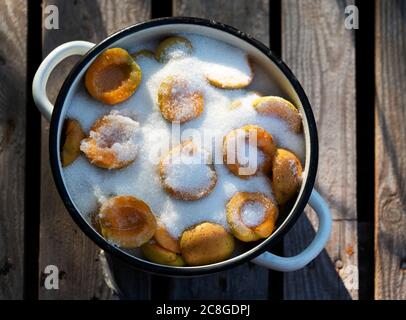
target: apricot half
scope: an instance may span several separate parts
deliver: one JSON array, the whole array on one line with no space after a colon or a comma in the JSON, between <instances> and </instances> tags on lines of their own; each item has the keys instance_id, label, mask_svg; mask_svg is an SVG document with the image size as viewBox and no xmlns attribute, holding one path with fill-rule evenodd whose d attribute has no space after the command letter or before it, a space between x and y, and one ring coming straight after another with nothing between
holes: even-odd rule
<instances>
[{"instance_id":1,"label":"apricot half","mask_svg":"<svg viewBox=\"0 0 406 320\"><path fill-rule=\"evenodd\" d=\"M281 119L287 122L290 129L295 133L300 133L302 124L302 119L297 109L293 104L286 100L280 97L274 96L267 96L265 97L259 97L253 101L253 105L257 112L267 115L273 116Z\"/></svg>"},{"instance_id":2,"label":"apricot half","mask_svg":"<svg viewBox=\"0 0 406 320\"><path fill-rule=\"evenodd\" d=\"M155 217L150 208L145 202L132 196L115 196L108 199L102 204L97 217L103 237L123 248L135 248L139 247L151 239L156 231L157 225Z\"/></svg>"},{"instance_id":3,"label":"apricot half","mask_svg":"<svg viewBox=\"0 0 406 320\"><path fill-rule=\"evenodd\" d=\"M161 184L166 191L175 198L183 200L197 200L206 196L213 190L217 182L217 175L211 159L210 153L203 148L198 146L191 141L187 140L170 150L161 160L159 166L159 172Z\"/></svg>"},{"instance_id":4,"label":"apricot half","mask_svg":"<svg viewBox=\"0 0 406 320\"><path fill-rule=\"evenodd\" d=\"M190 265L202 265L214 263L225 260L230 257L234 249L234 239L231 234L228 233L222 225L209 222L204 222L184 231L180 240L180 245L182 256L186 263Z\"/></svg>"},{"instance_id":5,"label":"apricot half","mask_svg":"<svg viewBox=\"0 0 406 320\"><path fill-rule=\"evenodd\" d=\"M271 182L272 188L276 201L280 204L284 204L294 196L298 191L300 187L301 183L302 170L302 166L299 160L296 155L289 151L284 149L278 149L273 163L272 170L272 178Z\"/></svg>"},{"instance_id":6,"label":"apricot half","mask_svg":"<svg viewBox=\"0 0 406 320\"><path fill-rule=\"evenodd\" d=\"M146 258L152 262L165 265L176 266L184 266L185 263L181 256L171 251L164 248L154 241L152 240L141 246L141 250L143 254Z\"/></svg>"},{"instance_id":7,"label":"apricot half","mask_svg":"<svg viewBox=\"0 0 406 320\"><path fill-rule=\"evenodd\" d=\"M95 59L86 72L85 79L85 85L90 95L101 102L111 105L119 103L127 99L135 92L141 81L142 73L140 68L127 51L121 48L111 48L103 52Z\"/></svg>"},{"instance_id":8,"label":"apricot half","mask_svg":"<svg viewBox=\"0 0 406 320\"><path fill-rule=\"evenodd\" d=\"M158 92L158 103L162 116L167 120L172 122L176 121L182 123L198 117L202 113L204 106L203 94L197 89L192 88L189 82L184 79L177 78L170 76L161 83Z\"/></svg>"},{"instance_id":9,"label":"apricot half","mask_svg":"<svg viewBox=\"0 0 406 320\"><path fill-rule=\"evenodd\" d=\"M189 40L183 37L177 36L167 38L161 42L160 42L156 50L156 59L163 63L167 62L173 59L179 59L192 54L193 50L193 46Z\"/></svg>"},{"instance_id":10,"label":"apricot half","mask_svg":"<svg viewBox=\"0 0 406 320\"><path fill-rule=\"evenodd\" d=\"M114 113L102 117L95 122L92 126L88 137L81 142L80 149L84 153L91 163L101 168L110 169L119 169L127 166L135 160L138 148L137 141L137 133L139 126L138 122L128 117Z\"/></svg>"},{"instance_id":11,"label":"apricot half","mask_svg":"<svg viewBox=\"0 0 406 320\"><path fill-rule=\"evenodd\" d=\"M237 192L229 201L226 206L226 211L227 221L234 236L240 240L246 242L255 241L269 236L273 232L278 215L278 208L271 199L261 193Z\"/></svg>"},{"instance_id":12,"label":"apricot half","mask_svg":"<svg viewBox=\"0 0 406 320\"><path fill-rule=\"evenodd\" d=\"M151 59L155 59L155 55L153 51L147 49L143 49L138 51L137 51L131 54L131 55L135 61L136 60L143 57Z\"/></svg>"},{"instance_id":13,"label":"apricot half","mask_svg":"<svg viewBox=\"0 0 406 320\"><path fill-rule=\"evenodd\" d=\"M247 56L244 56L238 64L238 68L234 68L226 65L217 65L209 67L205 74L207 81L212 85L219 88L224 89L239 89L247 87L252 81L254 76L253 70L250 62Z\"/></svg>"},{"instance_id":14,"label":"apricot half","mask_svg":"<svg viewBox=\"0 0 406 320\"><path fill-rule=\"evenodd\" d=\"M259 171L267 173L271 170L272 162L276 152L276 146L271 134L261 127L256 125L247 125L233 130L226 135L223 142L223 161L234 175L244 178L254 175ZM251 148L258 148L257 152Z\"/></svg>"},{"instance_id":15,"label":"apricot half","mask_svg":"<svg viewBox=\"0 0 406 320\"><path fill-rule=\"evenodd\" d=\"M164 248L172 252L176 253L180 253L180 249L179 242L178 240L171 236L165 227L161 222L159 222L155 233L154 238L159 245Z\"/></svg>"},{"instance_id":16,"label":"apricot half","mask_svg":"<svg viewBox=\"0 0 406 320\"><path fill-rule=\"evenodd\" d=\"M61 156L62 166L65 167L75 161L80 154L80 146L81 140L85 138L85 135L78 121L74 119L66 119L64 124L63 135L64 143L63 141Z\"/></svg>"}]
</instances>

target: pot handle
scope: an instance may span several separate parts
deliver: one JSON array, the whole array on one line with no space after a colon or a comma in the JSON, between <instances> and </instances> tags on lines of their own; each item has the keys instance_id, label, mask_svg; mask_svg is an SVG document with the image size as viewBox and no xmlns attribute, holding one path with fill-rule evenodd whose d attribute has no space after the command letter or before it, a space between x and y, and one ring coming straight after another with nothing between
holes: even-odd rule
<instances>
[{"instance_id":1,"label":"pot handle","mask_svg":"<svg viewBox=\"0 0 406 320\"><path fill-rule=\"evenodd\" d=\"M50 121L54 105L49 100L47 96L46 89L47 82L52 71L61 61L70 56L75 55L84 55L96 44L85 41L70 41L59 46L49 53L47 57L41 63L33 79L32 90L34 101L39 110L46 119Z\"/></svg>"},{"instance_id":2,"label":"pot handle","mask_svg":"<svg viewBox=\"0 0 406 320\"><path fill-rule=\"evenodd\" d=\"M324 248L330 236L332 223L331 214L327 203L317 191L313 188L309 201L310 206L315 210L319 220L319 225L318 230L311 244L303 251L296 256L288 257L281 257L268 252L263 253L251 261L266 268L285 272L298 270L306 266L310 262L317 257Z\"/></svg>"}]
</instances>

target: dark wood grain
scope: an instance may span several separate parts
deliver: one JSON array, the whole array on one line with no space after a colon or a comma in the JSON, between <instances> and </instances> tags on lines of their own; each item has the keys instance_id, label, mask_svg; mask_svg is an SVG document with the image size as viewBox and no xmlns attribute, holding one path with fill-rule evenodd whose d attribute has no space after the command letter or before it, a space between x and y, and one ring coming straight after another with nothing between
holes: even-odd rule
<instances>
[{"instance_id":1,"label":"dark wood grain","mask_svg":"<svg viewBox=\"0 0 406 320\"><path fill-rule=\"evenodd\" d=\"M406 66L405 62L406 52L405 42L406 34L406 1L394 1L377 1L376 12L376 61L375 65L376 75L376 88L375 129L376 133L375 144L375 165L376 171L375 178L376 196L375 209L375 299L406 299L406 140Z\"/></svg>"},{"instance_id":2,"label":"dark wood grain","mask_svg":"<svg viewBox=\"0 0 406 320\"><path fill-rule=\"evenodd\" d=\"M189 279L173 279L170 294L170 298L175 299L266 299L268 296L268 270L249 263L228 271L219 273L214 275ZM252 35L267 44L269 43L269 1L265 0L222 1L174 0L173 13L176 16L193 16L213 19L233 26Z\"/></svg>"},{"instance_id":3,"label":"dark wood grain","mask_svg":"<svg viewBox=\"0 0 406 320\"><path fill-rule=\"evenodd\" d=\"M40 250L40 272L49 264L53 264L59 267L61 275L60 290L47 290L41 285L39 295L40 299L109 299L113 297L112 291L106 284L104 280L104 264L99 262L98 249L79 229L74 223L65 209L55 188L48 161L48 136L49 124L43 119L42 133L41 203ZM118 1L109 1L105 0L95 1L79 1L45 0L44 5L54 4L58 5L60 15L59 30L44 30L44 44L43 51L45 55L62 43L72 40L85 40L97 42L103 39L109 34L119 29L150 18L150 0ZM49 82L48 91L51 100L55 99L62 83L77 58L69 58L59 65L53 74ZM137 281L140 287L148 285L149 276L138 273L133 273L133 283ZM148 292L141 290L139 298L148 298Z\"/></svg>"},{"instance_id":4,"label":"dark wood grain","mask_svg":"<svg viewBox=\"0 0 406 320\"><path fill-rule=\"evenodd\" d=\"M332 236L324 253L307 267L299 271L285 274L284 299L349 299L358 297L357 262L356 160L355 85L355 30L345 30L345 7L353 2L344 0L336 1L282 0L282 56L302 84L311 102L318 126L320 151L318 175L316 187L330 204L334 220ZM286 236L284 246L286 255L294 255L304 248L313 238L314 233L310 223L314 219L303 216L292 231Z\"/></svg>"},{"instance_id":5,"label":"dark wood grain","mask_svg":"<svg viewBox=\"0 0 406 320\"><path fill-rule=\"evenodd\" d=\"M0 1L0 119L0 299L21 299L23 295L23 267L24 245L24 193L25 162L26 84L26 55L27 13L25 0L11 1L13 0Z\"/></svg>"},{"instance_id":6,"label":"dark wood grain","mask_svg":"<svg viewBox=\"0 0 406 320\"><path fill-rule=\"evenodd\" d=\"M269 0L239 0L235 1L223 0L210 0L206 1L194 0L173 0L173 16L191 16L211 19L230 25L240 30L251 34L266 44L269 44Z\"/></svg>"},{"instance_id":7,"label":"dark wood grain","mask_svg":"<svg viewBox=\"0 0 406 320\"><path fill-rule=\"evenodd\" d=\"M171 279L171 288L169 298L174 299L188 300L213 299L219 300L224 299L245 299L250 300L255 299L259 299L263 300L268 298L268 270L257 266L252 263L246 263L246 264L233 268L227 271L217 273L212 275L190 278Z\"/></svg>"}]
</instances>

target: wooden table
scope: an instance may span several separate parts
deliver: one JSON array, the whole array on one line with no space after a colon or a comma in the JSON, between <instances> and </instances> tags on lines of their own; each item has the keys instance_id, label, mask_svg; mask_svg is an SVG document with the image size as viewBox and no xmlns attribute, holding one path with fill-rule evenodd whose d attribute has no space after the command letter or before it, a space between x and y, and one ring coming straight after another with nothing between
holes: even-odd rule
<instances>
[{"instance_id":1,"label":"wooden table","mask_svg":"<svg viewBox=\"0 0 406 320\"><path fill-rule=\"evenodd\" d=\"M347 30L344 25L346 7L355 3L344 0L177 0L169 1L147 0L42 0L1 0L0 5L0 286L0 299L115 299L118 295L107 285L113 280L120 289L119 297L137 299L163 298L182 299L406 299L406 13L406 1L394 0L358 1L360 17L359 30ZM176 279L154 276L134 270L99 253L99 249L74 224L58 196L51 174L48 159L48 123L40 116L33 103L30 90L33 75L43 57L62 42L81 39L98 42L116 30L152 18L169 15L207 17L232 25L253 35L267 45L288 64L301 82L311 101L318 125L320 146L320 160L316 186L330 203L334 219L332 236L324 252L303 270L284 274L267 270L249 263L211 276L189 279ZM305 247L314 235L314 215L309 208L280 244L269 250L287 255L295 254ZM49 84L49 96L55 100L62 81L77 59L71 58L63 62L54 73ZM46 290L43 285L45 265L59 266L60 290ZM48 30L42 26L43 10L53 4L59 8L59 30Z\"/></svg>"}]
</instances>

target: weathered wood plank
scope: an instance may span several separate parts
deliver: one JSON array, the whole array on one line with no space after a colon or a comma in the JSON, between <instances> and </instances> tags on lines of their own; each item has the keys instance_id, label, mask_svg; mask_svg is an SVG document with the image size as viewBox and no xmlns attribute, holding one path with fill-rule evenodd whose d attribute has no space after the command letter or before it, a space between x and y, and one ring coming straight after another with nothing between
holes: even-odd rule
<instances>
[{"instance_id":1,"label":"weathered wood plank","mask_svg":"<svg viewBox=\"0 0 406 320\"><path fill-rule=\"evenodd\" d=\"M358 286L358 272L354 258L357 248L357 242L353 243L355 233L353 221L343 221L335 221L330 242L326 249L312 262L307 267L302 270L289 273L284 275L284 299L291 299L307 300L314 299L348 299L355 298L357 293L356 289L348 289ZM286 256L291 256L303 250L313 240L315 232L314 227L307 216L315 214L309 210L306 215L301 216L298 221L286 237L284 244L284 251Z\"/></svg>"},{"instance_id":2,"label":"weathered wood plank","mask_svg":"<svg viewBox=\"0 0 406 320\"><path fill-rule=\"evenodd\" d=\"M207 1L191 0L173 0L173 16L191 16L211 19L228 24L240 30L251 34L266 44L269 44L269 0L251 0L253 1L243 0L232 1L224 0L211 0Z\"/></svg>"},{"instance_id":3,"label":"weathered wood plank","mask_svg":"<svg viewBox=\"0 0 406 320\"><path fill-rule=\"evenodd\" d=\"M268 296L268 270L249 263L228 271L219 273L214 275L190 279L172 279L172 289L170 293L170 298L175 299L266 299ZM269 0L220 1L174 0L173 13L176 16L193 16L213 19L233 26L251 34L266 44L269 43Z\"/></svg>"},{"instance_id":4,"label":"weathered wood plank","mask_svg":"<svg viewBox=\"0 0 406 320\"><path fill-rule=\"evenodd\" d=\"M345 299L358 297L357 262L356 162L355 83L355 38L354 31L346 30L344 26L345 14L345 7L354 2L345 0L335 1L286 0L282 2L282 56L301 82L312 104L318 127L320 152L318 176L316 186L327 199L331 207L334 220L332 237L327 246L326 251L309 266L301 271L285 274L285 299ZM297 253L312 239L313 235L308 219L303 216L295 227L285 238L285 255L292 255ZM335 265L341 267L338 276Z\"/></svg>"},{"instance_id":5,"label":"weathered wood plank","mask_svg":"<svg viewBox=\"0 0 406 320\"><path fill-rule=\"evenodd\" d=\"M375 130L376 134L375 143L375 191L375 299L406 299L406 157L406 99L405 95L406 87L406 67L404 62L406 55L405 41L406 37L406 3L402 1L386 1L378 0L376 8L376 40L375 45L376 59L375 63L376 83Z\"/></svg>"},{"instance_id":6,"label":"weathered wood plank","mask_svg":"<svg viewBox=\"0 0 406 320\"><path fill-rule=\"evenodd\" d=\"M112 292L104 283L102 267L99 261L97 247L79 229L70 218L63 205L55 188L48 162L48 123L43 119L42 130L42 162L41 185L40 272L49 264L57 265L61 273L60 290L47 290L41 285L38 296L42 299L71 299L112 298ZM44 30L44 56L57 46L67 41L80 39L98 42L116 30L146 19L150 17L150 0L118 1L109 1L105 0L93 1L77 1L45 0L44 5L56 4L59 10L59 30ZM49 82L49 96L54 100L65 77L76 59L72 58L62 63L55 71ZM138 280L140 286L148 286L149 276L134 273L134 282Z\"/></svg>"},{"instance_id":7,"label":"weathered wood plank","mask_svg":"<svg viewBox=\"0 0 406 320\"><path fill-rule=\"evenodd\" d=\"M23 295L23 266L24 244L24 188L25 166L26 81L27 4L25 0L12 1L8 0L0 2L0 124L0 241L0 299L21 299Z\"/></svg>"}]
</instances>

